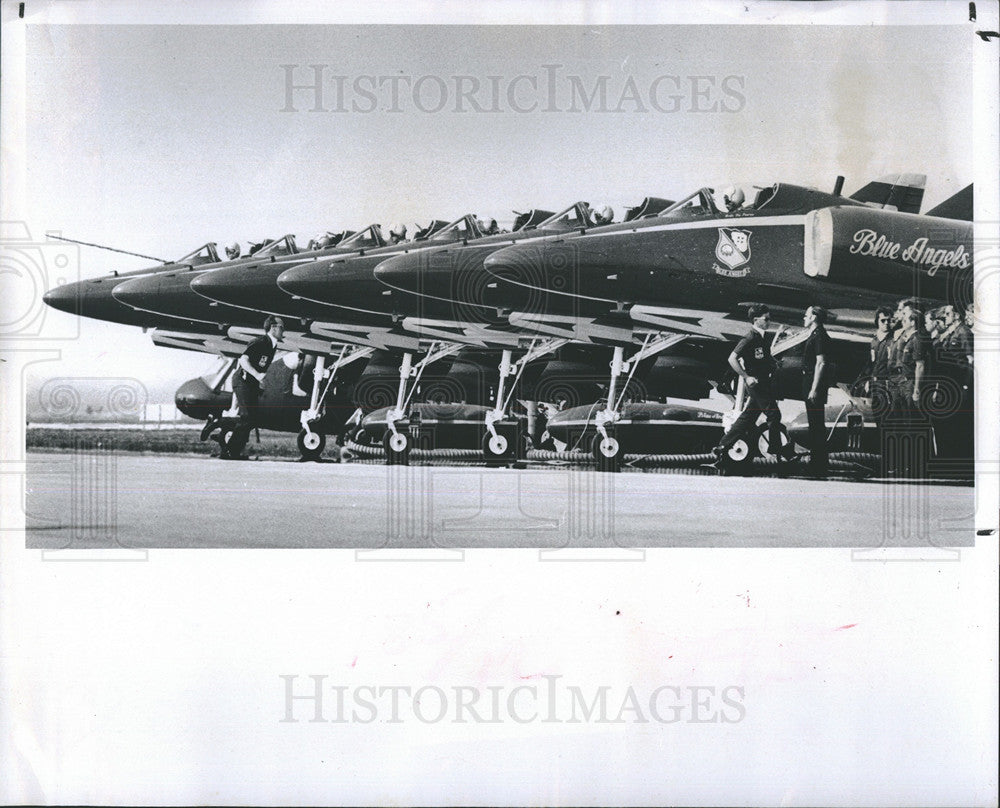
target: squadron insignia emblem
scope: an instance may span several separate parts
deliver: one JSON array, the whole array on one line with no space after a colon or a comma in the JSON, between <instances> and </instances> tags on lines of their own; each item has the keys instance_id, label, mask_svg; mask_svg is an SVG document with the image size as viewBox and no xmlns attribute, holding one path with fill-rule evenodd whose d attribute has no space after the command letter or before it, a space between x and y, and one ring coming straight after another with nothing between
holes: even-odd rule
<instances>
[{"instance_id":1,"label":"squadron insignia emblem","mask_svg":"<svg viewBox=\"0 0 1000 808\"><path fill-rule=\"evenodd\" d=\"M750 261L751 254L750 243L751 231L733 228L719 228L719 237L715 252L716 257L724 266L717 264L713 267L717 274L733 277L742 277L749 273L749 267L742 267Z\"/></svg>"}]
</instances>

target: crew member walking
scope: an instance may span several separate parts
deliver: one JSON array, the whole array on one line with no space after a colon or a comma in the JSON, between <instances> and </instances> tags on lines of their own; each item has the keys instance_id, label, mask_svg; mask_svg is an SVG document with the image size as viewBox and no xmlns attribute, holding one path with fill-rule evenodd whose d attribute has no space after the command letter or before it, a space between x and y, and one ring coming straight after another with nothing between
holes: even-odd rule
<instances>
[{"instance_id":1,"label":"crew member walking","mask_svg":"<svg viewBox=\"0 0 1000 808\"><path fill-rule=\"evenodd\" d=\"M763 304L750 307L749 316L752 326L751 330L738 344L728 359L730 367L743 379L749 400L746 407L712 452L719 461L740 437L744 437L752 446L756 441L755 425L762 412L767 419L769 448L772 454L783 454L780 434L781 418L773 388L773 377L777 368L770 349L770 342L766 335L767 326L770 320L770 309Z\"/></svg>"},{"instance_id":2,"label":"crew member walking","mask_svg":"<svg viewBox=\"0 0 1000 808\"><path fill-rule=\"evenodd\" d=\"M228 444L230 457L239 457L249 439L250 432L254 425L256 412L265 375L273 360L277 346L283 335L284 325L281 318L269 315L264 322L265 335L256 339L250 343L240 358L233 379L233 388L239 411L239 422L233 432Z\"/></svg>"}]
</instances>

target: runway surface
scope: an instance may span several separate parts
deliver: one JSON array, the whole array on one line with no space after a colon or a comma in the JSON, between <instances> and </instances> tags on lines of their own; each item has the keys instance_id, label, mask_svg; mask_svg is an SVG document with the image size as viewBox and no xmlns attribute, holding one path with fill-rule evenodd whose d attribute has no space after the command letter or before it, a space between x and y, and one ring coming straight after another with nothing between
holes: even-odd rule
<instances>
[{"instance_id":1,"label":"runway surface","mask_svg":"<svg viewBox=\"0 0 1000 808\"><path fill-rule=\"evenodd\" d=\"M354 463L307 463L273 460L226 462L206 457L95 453L28 452L25 506L28 547L48 549L131 548L349 548L368 550L400 548L735 547L960 547L974 544L974 489L968 485L884 483L865 481L725 477L677 473L610 473L539 465L521 469L431 465L400 467Z\"/></svg>"}]
</instances>

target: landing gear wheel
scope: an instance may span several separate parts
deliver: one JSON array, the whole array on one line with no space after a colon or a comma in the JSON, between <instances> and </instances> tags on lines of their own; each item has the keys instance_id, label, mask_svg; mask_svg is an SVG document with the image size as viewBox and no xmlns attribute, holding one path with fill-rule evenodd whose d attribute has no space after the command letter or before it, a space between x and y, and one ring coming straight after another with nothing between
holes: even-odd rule
<instances>
[{"instance_id":1,"label":"landing gear wheel","mask_svg":"<svg viewBox=\"0 0 1000 808\"><path fill-rule=\"evenodd\" d=\"M387 465L408 465L410 452L412 447L412 441L409 434L405 432L392 432L391 430L386 432L383 441L383 445L386 455Z\"/></svg>"},{"instance_id":2,"label":"landing gear wheel","mask_svg":"<svg viewBox=\"0 0 1000 808\"><path fill-rule=\"evenodd\" d=\"M510 459L514 453L515 444L505 436L501 434L493 435L488 432L484 436L481 444L484 457L487 462L495 462Z\"/></svg>"},{"instance_id":3,"label":"landing gear wheel","mask_svg":"<svg viewBox=\"0 0 1000 808\"><path fill-rule=\"evenodd\" d=\"M592 451L595 458L597 470L605 472L616 472L620 470L622 451L621 445L616 438L610 435L605 438L599 434L593 438Z\"/></svg>"},{"instance_id":4,"label":"landing gear wheel","mask_svg":"<svg viewBox=\"0 0 1000 808\"><path fill-rule=\"evenodd\" d=\"M756 455L756 451L746 437L740 437L730 446L724 455L726 466L734 470L748 468Z\"/></svg>"},{"instance_id":5,"label":"landing gear wheel","mask_svg":"<svg viewBox=\"0 0 1000 808\"><path fill-rule=\"evenodd\" d=\"M326 435L318 431L308 431L304 429L298 434L297 443L302 459L307 460L316 460L321 456L326 444Z\"/></svg>"},{"instance_id":6,"label":"landing gear wheel","mask_svg":"<svg viewBox=\"0 0 1000 808\"><path fill-rule=\"evenodd\" d=\"M371 447L377 447L381 443L375 439L364 429L359 425L346 432L341 441L341 445L346 445L349 441L362 446Z\"/></svg>"},{"instance_id":7,"label":"landing gear wheel","mask_svg":"<svg viewBox=\"0 0 1000 808\"><path fill-rule=\"evenodd\" d=\"M219 457L222 459L229 459L239 455L239 452L234 452L235 446L231 446L231 441L234 434L234 428L223 426L220 430L217 437L220 447L220 452ZM242 446L239 450L242 451Z\"/></svg>"},{"instance_id":8,"label":"landing gear wheel","mask_svg":"<svg viewBox=\"0 0 1000 808\"><path fill-rule=\"evenodd\" d=\"M203 443L210 437L212 433L218 425L221 419L219 416L213 414L209 416L200 434L200 439Z\"/></svg>"},{"instance_id":9,"label":"landing gear wheel","mask_svg":"<svg viewBox=\"0 0 1000 808\"><path fill-rule=\"evenodd\" d=\"M768 437L769 428L765 422L759 429L759 435L757 443L759 453L763 456L773 456L781 460L785 460L784 453L791 449L791 444L785 424L781 424L779 437L781 446L772 451Z\"/></svg>"}]
</instances>

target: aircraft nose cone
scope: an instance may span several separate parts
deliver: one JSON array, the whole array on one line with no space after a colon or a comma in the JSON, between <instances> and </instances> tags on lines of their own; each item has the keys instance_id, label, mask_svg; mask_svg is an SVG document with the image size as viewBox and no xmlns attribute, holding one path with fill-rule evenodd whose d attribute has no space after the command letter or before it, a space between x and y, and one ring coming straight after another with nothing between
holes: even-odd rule
<instances>
[{"instance_id":1,"label":"aircraft nose cone","mask_svg":"<svg viewBox=\"0 0 1000 808\"><path fill-rule=\"evenodd\" d=\"M418 256L401 255L386 260L377 265L374 270L374 274L377 280L388 287L412 294L420 294L422 290L420 269L421 263Z\"/></svg>"},{"instance_id":2,"label":"aircraft nose cone","mask_svg":"<svg viewBox=\"0 0 1000 808\"><path fill-rule=\"evenodd\" d=\"M221 302L229 302L227 293L230 288L230 284L226 282L225 278L220 279L218 276L225 271L220 270L218 271L205 273L195 278L191 281L190 288L198 294L211 300L217 300Z\"/></svg>"},{"instance_id":3,"label":"aircraft nose cone","mask_svg":"<svg viewBox=\"0 0 1000 808\"><path fill-rule=\"evenodd\" d=\"M323 262L318 262L288 269L277 277L277 286L286 293L305 299L326 303L336 303L335 297L332 293L330 264Z\"/></svg>"},{"instance_id":4,"label":"aircraft nose cone","mask_svg":"<svg viewBox=\"0 0 1000 808\"><path fill-rule=\"evenodd\" d=\"M216 270L204 273L190 281L190 289L199 295L210 300L241 307L259 305L269 294L273 295L276 291L273 281L269 284L260 283L263 279L254 276L254 270L263 271L263 267Z\"/></svg>"},{"instance_id":5,"label":"aircraft nose cone","mask_svg":"<svg viewBox=\"0 0 1000 808\"><path fill-rule=\"evenodd\" d=\"M58 310L73 314L80 314L82 291L78 282L57 287L44 293L42 297L44 303L49 306Z\"/></svg>"},{"instance_id":6,"label":"aircraft nose cone","mask_svg":"<svg viewBox=\"0 0 1000 808\"><path fill-rule=\"evenodd\" d=\"M515 245L492 253L484 262L486 272L498 281L500 293L511 294L515 288L540 291L559 296L600 296L614 288L615 275L611 265L620 259L595 254L593 250L572 240L556 242Z\"/></svg>"},{"instance_id":7,"label":"aircraft nose cone","mask_svg":"<svg viewBox=\"0 0 1000 808\"><path fill-rule=\"evenodd\" d=\"M577 268L561 254L560 245L544 244L525 244L510 246L491 253L483 262L486 272L508 283L544 289L554 285L562 285L566 275L570 274ZM554 270L552 279L547 273Z\"/></svg>"},{"instance_id":8,"label":"aircraft nose cone","mask_svg":"<svg viewBox=\"0 0 1000 808\"><path fill-rule=\"evenodd\" d=\"M469 247L463 248L451 248L439 250L422 250L388 259L375 267L375 277L383 285L411 296L488 309L493 308L489 284L494 280L483 270L483 260L491 251L491 247Z\"/></svg>"},{"instance_id":9,"label":"aircraft nose cone","mask_svg":"<svg viewBox=\"0 0 1000 808\"><path fill-rule=\"evenodd\" d=\"M148 284L141 279L126 281L115 286L112 293L114 298L122 304L136 308L144 308L148 301L150 296L148 292Z\"/></svg>"}]
</instances>

